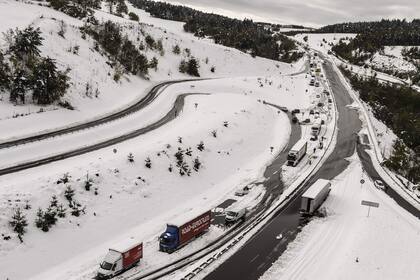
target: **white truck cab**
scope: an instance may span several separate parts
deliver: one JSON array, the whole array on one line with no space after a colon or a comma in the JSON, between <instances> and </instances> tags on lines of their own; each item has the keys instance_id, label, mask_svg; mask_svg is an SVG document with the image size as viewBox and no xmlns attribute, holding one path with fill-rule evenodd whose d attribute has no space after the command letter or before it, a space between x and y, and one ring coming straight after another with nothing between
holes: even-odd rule
<instances>
[{"instance_id":1,"label":"white truck cab","mask_svg":"<svg viewBox=\"0 0 420 280\"><path fill-rule=\"evenodd\" d=\"M227 209L225 217L225 222L228 223L233 223L237 222L241 220L245 220L246 214L246 208L242 207L233 207Z\"/></svg>"},{"instance_id":2,"label":"white truck cab","mask_svg":"<svg viewBox=\"0 0 420 280\"><path fill-rule=\"evenodd\" d=\"M100 265L100 267L98 270L98 274L103 278L108 279L106 278L111 278L121 271L123 268L122 257L121 253L113 250L109 250L109 251Z\"/></svg>"}]
</instances>

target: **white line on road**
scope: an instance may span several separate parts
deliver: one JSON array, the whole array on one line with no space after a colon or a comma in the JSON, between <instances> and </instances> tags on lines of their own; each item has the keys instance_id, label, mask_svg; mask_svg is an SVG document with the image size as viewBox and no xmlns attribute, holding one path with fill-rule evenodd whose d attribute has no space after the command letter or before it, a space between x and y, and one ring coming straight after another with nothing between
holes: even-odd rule
<instances>
[{"instance_id":1,"label":"white line on road","mask_svg":"<svg viewBox=\"0 0 420 280\"><path fill-rule=\"evenodd\" d=\"M251 263L256 260L259 256L259 254L255 256L250 262Z\"/></svg>"}]
</instances>

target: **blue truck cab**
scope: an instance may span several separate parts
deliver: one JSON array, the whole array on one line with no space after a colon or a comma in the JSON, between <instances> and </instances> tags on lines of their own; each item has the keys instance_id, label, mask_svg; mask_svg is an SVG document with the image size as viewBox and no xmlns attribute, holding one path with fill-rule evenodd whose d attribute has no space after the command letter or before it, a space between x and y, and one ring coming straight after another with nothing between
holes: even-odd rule
<instances>
[{"instance_id":1,"label":"blue truck cab","mask_svg":"<svg viewBox=\"0 0 420 280\"><path fill-rule=\"evenodd\" d=\"M179 241L179 228L176 226L171 225L167 225L166 231L160 235L159 242L159 250L163 252L166 252L170 253L174 251L178 248L180 242Z\"/></svg>"}]
</instances>

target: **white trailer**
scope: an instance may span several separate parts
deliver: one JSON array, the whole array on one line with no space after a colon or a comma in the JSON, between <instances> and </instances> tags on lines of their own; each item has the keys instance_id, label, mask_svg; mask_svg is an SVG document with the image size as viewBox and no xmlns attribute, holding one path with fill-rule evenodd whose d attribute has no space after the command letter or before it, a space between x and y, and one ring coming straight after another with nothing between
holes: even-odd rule
<instances>
[{"instance_id":1,"label":"white trailer","mask_svg":"<svg viewBox=\"0 0 420 280\"><path fill-rule=\"evenodd\" d=\"M307 149L307 142L304 140L299 140L292 148L289 152L287 159L287 164L293 166L297 166L301 159L306 155Z\"/></svg>"},{"instance_id":2,"label":"white trailer","mask_svg":"<svg viewBox=\"0 0 420 280\"><path fill-rule=\"evenodd\" d=\"M311 129L311 135L314 136L318 136L320 134L321 128L321 122L318 118L312 126Z\"/></svg>"},{"instance_id":3,"label":"white trailer","mask_svg":"<svg viewBox=\"0 0 420 280\"><path fill-rule=\"evenodd\" d=\"M329 180L322 179L318 179L302 196L301 205L301 213L306 215L310 215L314 213L319 207L327 197L330 191L331 183Z\"/></svg>"}]
</instances>

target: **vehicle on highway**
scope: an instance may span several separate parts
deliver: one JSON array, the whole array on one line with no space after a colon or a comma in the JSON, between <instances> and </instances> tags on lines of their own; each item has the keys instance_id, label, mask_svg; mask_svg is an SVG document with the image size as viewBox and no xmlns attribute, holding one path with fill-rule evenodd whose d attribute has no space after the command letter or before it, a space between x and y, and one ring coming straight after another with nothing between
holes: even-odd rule
<instances>
[{"instance_id":1,"label":"vehicle on highway","mask_svg":"<svg viewBox=\"0 0 420 280\"><path fill-rule=\"evenodd\" d=\"M195 216L190 219L181 219L167 224L166 231L161 234L159 238L159 250L163 252L171 253L186 245L195 238L208 230L210 226L211 220L211 211L208 211L198 216Z\"/></svg>"},{"instance_id":2,"label":"vehicle on highway","mask_svg":"<svg viewBox=\"0 0 420 280\"><path fill-rule=\"evenodd\" d=\"M289 152L287 158L287 165L292 166L294 167L298 165L298 164L301 160L306 154L307 150L307 143L305 140L301 139L295 144Z\"/></svg>"},{"instance_id":3,"label":"vehicle on highway","mask_svg":"<svg viewBox=\"0 0 420 280\"><path fill-rule=\"evenodd\" d=\"M374 183L375 187L378 189L384 190L385 188L385 187L384 183L380 180L375 180Z\"/></svg>"},{"instance_id":4,"label":"vehicle on highway","mask_svg":"<svg viewBox=\"0 0 420 280\"><path fill-rule=\"evenodd\" d=\"M225 215L225 223L227 224L231 224L235 223L239 221L245 221L246 215L246 208L243 207L233 206L229 208L228 208Z\"/></svg>"},{"instance_id":5,"label":"vehicle on highway","mask_svg":"<svg viewBox=\"0 0 420 280\"><path fill-rule=\"evenodd\" d=\"M238 196L244 196L248 194L250 190L251 189L247 186L246 186L241 189L235 192L235 195Z\"/></svg>"},{"instance_id":6,"label":"vehicle on highway","mask_svg":"<svg viewBox=\"0 0 420 280\"><path fill-rule=\"evenodd\" d=\"M129 240L129 241L116 246L109 249L108 253L104 259L101 263L97 273L97 279L108 279L120 274L129 269L133 267L139 263L143 256L143 243L137 241Z\"/></svg>"},{"instance_id":7,"label":"vehicle on highway","mask_svg":"<svg viewBox=\"0 0 420 280\"><path fill-rule=\"evenodd\" d=\"M319 179L311 186L310 186L308 190L302 195L300 212L304 216L308 215L312 215L320 206L324 202L328 195L330 191L331 183L329 180L323 179Z\"/></svg>"},{"instance_id":8,"label":"vehicle on highway","mask_svg":"<svg viewBox=\"0 0 420 280\"><path fill-rule=\"evenodd\" d=\"M318 118L315 123L312 125L311 130L311 135L314 136L318 136L320 134L321 128L321 122Z\"/></svg>"}]
</instances>

